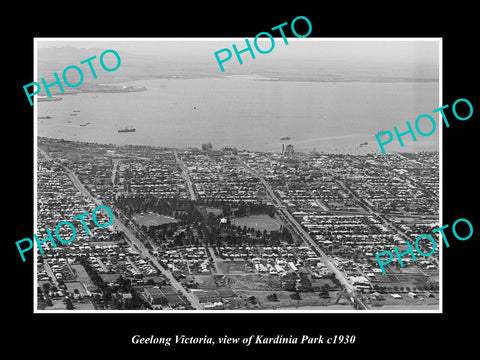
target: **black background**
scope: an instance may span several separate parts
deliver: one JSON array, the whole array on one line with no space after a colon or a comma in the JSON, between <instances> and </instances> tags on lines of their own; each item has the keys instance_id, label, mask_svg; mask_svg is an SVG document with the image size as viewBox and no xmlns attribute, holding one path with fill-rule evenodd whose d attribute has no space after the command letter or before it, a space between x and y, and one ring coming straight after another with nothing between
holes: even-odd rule
<instances>
[{"instance_id":1,"label":"black background","mask_svg":"<svg viewBox=\"0 0 480 360\"><path fill-rule=\"evenodd\" d=\"M415 4L389 2L379 7L358 2L353 6L343 1L337 6L327 6L321 2L314 5L294 6L291 2L260 7L241 3L223 3L217 6L203 4L193 7L185 1L176 11L160 3L113 3L106 5L87 3L65 7L65 3L44 2L19 11L6 11L13 22L1 24L6 41L3 59L7 84L3 86L4 129L2 161L4 230L2 254L6 261L3 267L2 328L8 330L4 340L8 348L21 352L32 350L37 357L79 355L97 358L103 355L116 355L120 358L148 353L158 356L169 356L186 351L198 355L222 352L227 355L245 355L262 351L269 355L306 354L312 356L353 354L358 356L431 355L440 350L451 348L466 351L475 344L475 329L477 275L473 268L477 258L480 229L477 215L478 189L475 185L478 162L476 141L480 109L478 98L477 41L473 31L479 25L473 8L460 2L422 8ZM314 27L310 37L443 37L443 104L451 104L459 98L467 98L473 104L474 114L468 121L456 121L448 110L451 128L443 128L443 224L451 224L459 218L467 218L474 224L474 235L467 241L450 240L451 247L443 251L443 277L444 313L438 314L224 314L33 314L33 261L30 253L22 264L14 242L33 235L33 110L26 99L22 86L33 81L33 37L234 37L249 38L300 15L308 17ZM290 345L224 346L174 345L167 347L156 345L133 345L130 340L134 334L173 337L177 334L245 337L253 334L276 335L356 335L355 345Z\"/></svg>"}]
</instances>

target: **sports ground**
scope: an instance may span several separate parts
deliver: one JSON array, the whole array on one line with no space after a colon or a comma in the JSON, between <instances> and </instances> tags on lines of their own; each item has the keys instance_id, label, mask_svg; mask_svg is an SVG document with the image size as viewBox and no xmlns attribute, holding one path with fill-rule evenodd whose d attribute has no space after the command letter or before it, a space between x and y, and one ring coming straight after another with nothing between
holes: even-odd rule
<instances>
[{"instance_id":1,"label":"sports ground","mask_svg":"<svg viewBox=\"0 0 480 360\"><path fill-rule=\"evenodd\" d=\"M174 222L178 222L178 220L174 218L162 215L148 213L146 214L141 214L133 216L134 221L138 223L140 226L144 225L148 227L153 226L165 224Z\"/></svg>"},{"instance_id":2,"label":"sports ground","mask_svg":"<svg viewBox=\"0 0 480 360\"><path fill-rule=\"evenodd\" d=\"M233 225L250 228L261 231L266 230L267 232L279 230L280 228L280 223L276 220L267 215L251 215L249 216L232 219L231 222Z\"/></svg>"}]
</instances>

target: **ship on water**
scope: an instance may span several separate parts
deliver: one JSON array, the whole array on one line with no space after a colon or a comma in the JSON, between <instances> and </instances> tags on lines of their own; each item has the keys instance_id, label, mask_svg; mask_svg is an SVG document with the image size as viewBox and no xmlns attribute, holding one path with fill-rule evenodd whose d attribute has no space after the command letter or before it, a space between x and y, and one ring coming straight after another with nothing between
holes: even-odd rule
<instances>
[{"instance_id":1,"label":"ship on water","mask_svg":"<svg viewBox=\"0 0 480 360\"><path fill-rule=\"evenodd\" d=\"M49 116L39 116L38 119L50 119L53 117Z\"/></svg>"},{"instance_id":2,"label":"ship on water","mask_svg":"<svg viewBox=\"0 0 480 360\"><path fill-rule=\"evenodd\" d=\"M130 128L126 127L122 129L118 129L118 133L134 132L137 130L134 128Z\"/></svg>"}]
</instances>

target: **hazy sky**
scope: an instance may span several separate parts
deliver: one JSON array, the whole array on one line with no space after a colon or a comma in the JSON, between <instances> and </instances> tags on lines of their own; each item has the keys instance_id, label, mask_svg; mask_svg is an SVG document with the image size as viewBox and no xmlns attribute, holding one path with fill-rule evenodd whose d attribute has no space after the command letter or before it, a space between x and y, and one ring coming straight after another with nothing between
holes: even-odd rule
<instances>
[{"instance_id":1,"label":"hazy sky","mask_svg":"<svg viewBox=\"0 0 480 360\"><path fill-rule=\"evenodd\" d=\"M422 39L418 40L408 39L398 40L394 39L362 40L346 40L330 38L326 39L320 38L287 38L289 45L284 44L283 38L276 38L275 48L269 54L259 54L253 46L253 39L248 38L257 56L255 60L261 61L266 58L284 60L331 60L354 59L358 61L426 64L438 67L439 57L439 39ZM166 58L175 58L178 62L205 61L215 60L214 52L224 48L229 48L233 53L232 44L236 44L239 50L245 49L245 38L218 39L213 41L207 37L203 40L163 39L153 39L147 38L142 40L120 39L108 39L108 41L87 39L80 40L60 38L57 42L52 39L44 40L38 38L38 48L48 47L71 46L86 48L107 48L139 55L148 55ZM271 41L265 37L266 43L262 43L261 48L268 49ZM241 59L251 60L249 53L243 53Z\"/></svg>"}]
</instances>

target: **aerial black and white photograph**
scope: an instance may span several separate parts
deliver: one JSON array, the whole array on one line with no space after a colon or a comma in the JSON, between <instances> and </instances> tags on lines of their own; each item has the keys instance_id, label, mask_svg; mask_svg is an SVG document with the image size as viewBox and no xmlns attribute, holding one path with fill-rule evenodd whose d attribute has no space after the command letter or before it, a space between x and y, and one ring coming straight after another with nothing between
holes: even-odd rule
<instances>
[{"instance_id":1,"label":"aerial black and white photograph","mask_svg":"<svg viewBox=\"0 0 480 360\"><path fill-rule=\"evenodd\" d=\"M442 121L436 109L442 106L442 38L292 38L287 43L281 37L257 39L261 49L274 48L265 54L252 45L249 52L244 38L35 38L36 94L24 100L34 102L35 154L35 234L41 242L41 250L34 245L34 312L217 312L281 313L436 312L442 311L442 238L434 234L435 242L420 241L413 257L406 244L440 227L442 132ZM427 136L418 133L419 127L407 132L421 114L428 114L436 120L436 130ZM215 53L223 49L232 56L220 66ZM433 125L422 119L420 132L428 133ZM393 135L382 137L384 153L375 135ZM392 254L392 258L375 256L380 253ZM110 220L108 214L97 207L111 209ZM57 239L75 239L64 243Z\"/></svg>"},{"instance_id":2,"label":"aerial black and white photograph","mask_svg":"<svg viewBox=\"0 0 480 360\"><path fill-rule=\"evenodd\" d=\"M475 279L479 249L477 152L478 103L475 11L466 4L437 5L405 2L380 6L364 3L211 3L145 4L96 3L92 6L50 2L16 6L7 15L13 21L4 21L3 145L4 294L5 352L21 355L30 348L39 359L80 354L94 358L204 358L293 359L431 355L435 357L454 347L473 351L477 333L464 326L475 319Z\"/></svg>"}]
</instances>

